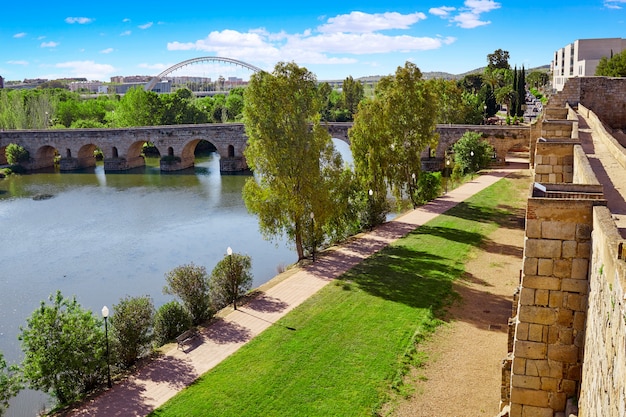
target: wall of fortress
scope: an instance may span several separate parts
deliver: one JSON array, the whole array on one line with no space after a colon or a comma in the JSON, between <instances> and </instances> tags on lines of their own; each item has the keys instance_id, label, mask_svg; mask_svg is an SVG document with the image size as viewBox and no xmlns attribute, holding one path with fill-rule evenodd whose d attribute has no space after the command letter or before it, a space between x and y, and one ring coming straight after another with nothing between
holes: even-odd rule
<instances>
[{"instance_id":1,"label":"wall of fortress","mask_svg":"<svg viewBox=\"0 0 626 417\"><path fill-rule=\"evenodd\" d=\"M626 240L622 239L604 199L603 190L578 139L578 124L572 105L586 119L594 134L609 147L626 171L626 151L612 135L611 123L618 121L626 127L626 81L593 77L576 79L566 84L563 93L552 98L543 118L533 129L540 136L534 145L534 183L529 196L526 219L526 233L521 285L516 296L510 327L509 357L503 362L502 415L513 417L539 417L570 416L564 412L576 412L572 405L577 403L580 416L611 417L626 416L626 269ZM607 114L611 115L607 124L603 123Z\"/></svg>"}]
</instances>

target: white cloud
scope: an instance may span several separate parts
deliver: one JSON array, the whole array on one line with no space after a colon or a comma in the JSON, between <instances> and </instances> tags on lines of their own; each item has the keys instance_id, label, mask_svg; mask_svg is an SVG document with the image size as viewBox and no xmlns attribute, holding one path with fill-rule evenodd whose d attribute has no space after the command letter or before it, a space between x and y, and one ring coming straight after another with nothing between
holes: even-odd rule
<instances>
[{"instance_id":1,"label":"white cloud","mask_svg":"<svg viewBox=\"0 0 626 417\"><path fill-rule=\"evenodd\" d=\"M298 38L291 38L287 44L285 49L304 49L322 53L337 54L354 54L356 55L367 54L418 51L437 49L441 47L444 42L440 39L428 37L417 37L405 35L393 36L388 36L383 34L371 33L357 34L336 33L332 34L324 34L300 39Z\"/></svg>"},{"instance_id":2,"label":"white cloud","mask_svg":"<svg viewBox=\"0 0 626 417\"><path fill-rule=\"evenodd\" d=\"M426 14L419 12L404 15L396 12L390 12L379 14L370 14L357 11L350 12L352 13L329 18L327 23L318 27L318 31L324 33L342 32L349 33L368 33L382 30L397 29L407 29L412 25L422 20L426 19Z\"/></svg>"},{"instance_id":3,"label":"white cloud","mask_svg":"<svg viewBox=\"0 0 626 417\"><path fill-rule=\"evenodd\" d=\"M45 42L41 43L40 47L45 48L54 48L58 46L60 44L57 42L51 41L49 42Z\"/></svg>"},{"instance_id":4,"label":"white cloud","mask_svg":"<svg viewBox=\"0 0 626 417\"><path fill-rule=\"evenodd\" d=\"M130 36L132 32L129 30L127 30L123 32L119 35L122 36Z\"/></svg>"},{"instance_id":5,"label":"white cloud","mask_svg":"<svg viewBox=\"0 0 626 417\"><path fill-rule=\"evenodd\" d=\"M138 26L138 28L144 30L149 28L153 26L153 22L148 22L148 23L141 25Z\"/></svg>"},{"instance_id":6,"label":"white cloud","mask_svg":"<svg viewBox=\"0 0 626 417\"><path fill-rule=\"evenodd\" d=\"M127 23L131 22L131 19L127 18L124 18L122 21L122 22Z\"/></svg>"},{"instance_id":7,"label":"white cloud","mask_svg":"<svg viewBox=\"0 0 626 417\"><path fill-rule=\"evenodd\" d=\"M605 0L604 5L606 8L611 9L621 10L622 8L621 4L626 3L626 0Z\"/></svg>"},{"instance_id":8,"label":"white cloud","mask_svg":"<svg viewBox=\"0 0 626 417\"><path fill-rule=\"evenodd\" d=\"M466 0L464 4L469 9L474 13L478 13L477 14L489 12L493 10L501 8L501 4L496 2L492 0Z\"/></svg>"},{"instance_id":9,"label":"white cloud","mask_svg":"<svg viewBox=\"0 0 626 417\"><path fill-rule=\"evenodd\" d=\"M441 6L443 7L431 8L428 12L434 15L437 16L444 18L449 16L451 12L455 11L456 9L455 7Z\"/></svg>"},{"instance_id":10,"label":"white cloud","mask_svg":"<svg viewBox=\"0 0 626 417\"><path fill-rule=\"evenodd\" d=\"M479 15L474 13L468 12L464 12L454 17L451 21L457 23L457 27L458 26L465 29L470 29L489 24L492 22L488 21L481 21Z\"/></svg>"},{"instance_id":11,"label":"white cloud","mask_svg":"<svg viewBox=\"0 0 626 417\"><path fill-rule=\"evenodd\" d=\"M117 70L112 66L108 64L99 64L93 61L70 61L68 62L58 63L54 65L56 68L68 70L70 74L76 77L84 77L90 80L103 80L109 78Z\"/></svg>"},{"instance_id":12,"label":"white cloud","mask_svg":"<svg viewBox=\"0 0 626 417\"><path fill-rule=\"evenodd\" d=\"M112 48L107 48L105 49L100 51L100 53L104 54L108 54L114 51L114 49Z\"/></svg>"},{"instance_id":13,"label":"white cloud","mask_svg":"<svg viewBox=\"0 0 626 417\"><path fill-rule=\"evenodd\" d=\"M66 23L72 24L76 23L81 24L87 24L93 22L94 19L85 17L67 17L65 20Z\"/></svg>"},{"instance_id":14,"label":"white cloud","mask_svg":"<svg viewBox=\"0 0 626 417\"><path fill-rule=\"evenodd\" d=\"M22 60L11 60L6 62L9 64L16 65L20 65L25 66L29 65L28 61Z\"/></svg>"},{"instance_id":15,"label":"white cloud","mask_svg":"<svg viewBox=\"0 0 626 417\"><path fill-rule=\"evenodd\" d=\"M22 38L26 36L28 34L24 32L19 32L21 33L17 33L13 35L13 38Z\"/></svg>"}]
</instances>

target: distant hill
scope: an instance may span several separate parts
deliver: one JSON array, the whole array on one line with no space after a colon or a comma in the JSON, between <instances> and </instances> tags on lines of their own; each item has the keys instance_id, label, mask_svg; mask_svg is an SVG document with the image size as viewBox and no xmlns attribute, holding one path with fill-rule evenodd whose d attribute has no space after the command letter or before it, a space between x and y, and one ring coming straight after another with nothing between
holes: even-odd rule
<instances>
[{"instance_id":1,"label":"distant hill","mask_svg":"<svg viewBox=\"0 0 626 417\"><path fill-rule=\"evenodd\" d=\"M453 74L445 72L440 72L436 71L432 72L423 72L422 74L424 79L435 79L456 80L461 79L467 75L474 74L481 74L485 71L486 67L482 67L460 74ZM373 76L369 76L357 78L357 80L365 84L378 82L383 76L381 75L377 75ZM539 67L531 68L527 68L526 71L529 72L537 70L538 71L549 71L551 65L544 65ZM336 83L340 83L344 80L335 80Z\"/></svg>"}]
</instances>

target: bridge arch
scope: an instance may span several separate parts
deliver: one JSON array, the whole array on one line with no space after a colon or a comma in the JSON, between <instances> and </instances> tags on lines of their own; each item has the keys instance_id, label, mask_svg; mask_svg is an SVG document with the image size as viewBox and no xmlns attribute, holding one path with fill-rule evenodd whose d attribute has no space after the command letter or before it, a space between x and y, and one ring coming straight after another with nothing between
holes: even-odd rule
<instances>
[{"instance_id":1,"label":"bridge arch","mask_svg":"<svg viewBox=\"0 0 626 417\"><path fill-rule=\"evenodd\" d=\"M220 62L232 64L246 68L254 72L259 72L263 70L248 63L231 58L208 56L206 57L201 57L185 60L168 68L153 78L145 85L144 90L147 91L151 91L162 78L171 73L179 69L189 65L201 62Z\"/></svg>"}]
</instances>

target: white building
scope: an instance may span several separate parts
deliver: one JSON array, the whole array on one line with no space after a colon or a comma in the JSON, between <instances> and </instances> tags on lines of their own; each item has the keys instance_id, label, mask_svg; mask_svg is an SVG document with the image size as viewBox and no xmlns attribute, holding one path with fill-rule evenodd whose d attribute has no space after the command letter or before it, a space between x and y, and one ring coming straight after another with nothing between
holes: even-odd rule
<instances>
[{"instance_id":1,"label":"white building","mask_svg":"<svg viewBox=\"0 0 626 417\"><path fill-rule=\"evenodd\" d=\"M603 38L601 39L580 39L556 51L551 63L552 77L552 87L558 91L562 90L567 79L573 77L594 76L599 62L602 57L610 58L614 54L619 53L626 49L626 39L618 38Z\"/></svg>"}]
</instances>

